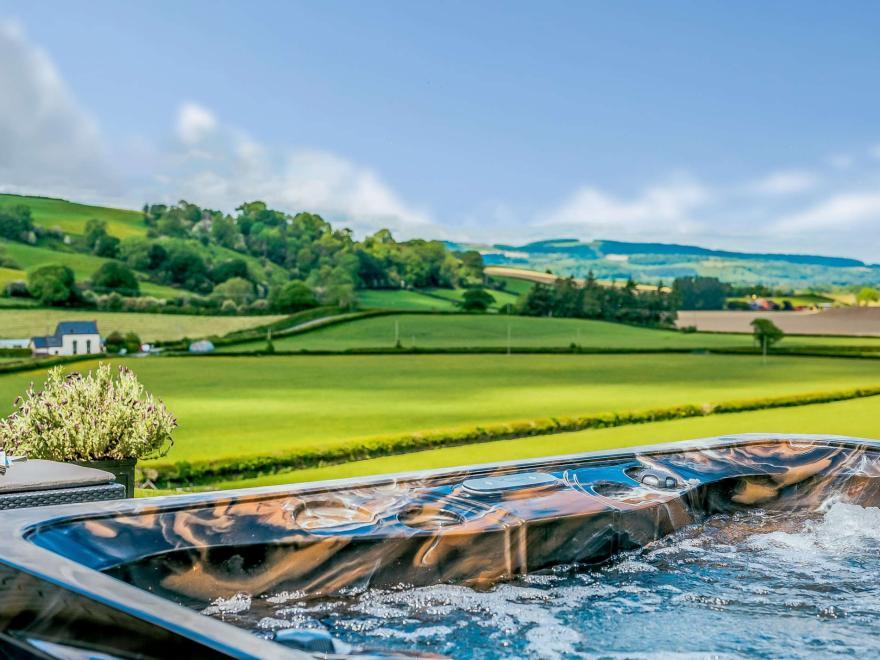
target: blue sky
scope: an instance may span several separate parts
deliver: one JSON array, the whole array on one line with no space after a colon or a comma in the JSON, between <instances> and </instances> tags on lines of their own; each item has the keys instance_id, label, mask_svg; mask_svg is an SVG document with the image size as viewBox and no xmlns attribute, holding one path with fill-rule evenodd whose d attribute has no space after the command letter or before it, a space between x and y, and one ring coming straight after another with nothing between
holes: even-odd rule
<instances>
[{"instance_id":1,"label":"blue sky","mask_svg":"<svg viewBox=\"0 0 880 660\"><path fill-rule=\"evenodd\" d=\"M307 207L364 232L387 224L400 234L508 242L557 236L686 242L714 247L837 254L876 260L880 235L880 4L865 2L624 2L381 2L241 3L225 2L0 2L0 94L15 101L0 112L0 188L138 206L146 200L189 200L224 209L257 196L293 212Z\"/></svg>"}]
</instances>

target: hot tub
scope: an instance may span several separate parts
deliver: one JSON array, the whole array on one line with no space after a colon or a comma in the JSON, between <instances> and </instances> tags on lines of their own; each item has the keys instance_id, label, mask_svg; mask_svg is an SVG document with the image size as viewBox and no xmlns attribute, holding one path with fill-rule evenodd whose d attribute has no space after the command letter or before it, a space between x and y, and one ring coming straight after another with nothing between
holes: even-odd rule
<instances>
[{"instance_id":1,"label":"hot tub","mask_svg":"<svg viewBox=\"0 0 880 660\"><path fill-rule=\"evenodd\" d=\"M636 448L390 476L20 511L4 514L0 528L0 651L25 657L76 657L75 649L87 649L115 657L161 658L176 657L307 657L310 650L347 655L411 652L467 656L478 647L483 657L609 651L689 650L688 640L665 639L660 645L639 639L579 647L576 638L588 629L597 636L619 624L596 615L617 583L607 576L644 564L643 547L663 558L670 540L702 526L720 530L711 547L730 547L735 564L737 548L728 537L756 510L767 534L783 531L800 515L814 516L834 505L877 507L880 500L880 442L831 436L739 435ZM553 614L558 594L588 593L578 586L590 587L595 598L574 622ZM651 583L641 601L694 589L654 577L633 587ZM513 611L531 598L539 605L517 619ZM519 626L524 646L502 629ZM618 619L640 612L637 601L633 612L617 612ZM469 628L468 612L478 620Z\"/></svg>"}]
</instances>

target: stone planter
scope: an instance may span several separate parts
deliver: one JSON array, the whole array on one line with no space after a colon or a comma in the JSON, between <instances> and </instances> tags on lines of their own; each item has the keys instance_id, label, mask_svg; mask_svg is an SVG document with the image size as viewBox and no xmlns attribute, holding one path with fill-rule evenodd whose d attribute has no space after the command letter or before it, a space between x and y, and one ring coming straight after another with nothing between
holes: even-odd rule
<instances>
[{"instance_id":1,"label":"stone planter","mask_svg":"<svg viewBox=\"0 0 880 660\"><path fill-rule=\"evenodd\" d=\"M130 459L85 461L81 461L73 462L77 465L96 469L111 473L116 477L116 482L124 486L127 498L134 498L135 478L135 468L137 461L136 457Z\"/></svg>"}]
</instances>

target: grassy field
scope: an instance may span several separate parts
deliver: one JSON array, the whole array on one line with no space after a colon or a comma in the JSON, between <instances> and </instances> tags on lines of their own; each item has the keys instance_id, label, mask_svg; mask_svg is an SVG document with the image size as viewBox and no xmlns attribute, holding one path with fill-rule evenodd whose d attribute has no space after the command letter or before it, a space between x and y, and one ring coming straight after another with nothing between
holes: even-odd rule
<instances>
[{"instance_id":1,"label":"grassy field","mask_svg":"<svg viewBox=\"0 0 880 660\"><path fill-rule=\"evenodd\" d=\"M360 308L380 308L411 311L428 311L432 310L443 311L452 311L456 309L453 301L431 297L412 290L359 290L357 294L357 300Z\"/></svg>"},{"instance_id":2,"label":"grassy field","mask_svg":"<svg viewBox=\"0 0 880 660\"><path fill-rule=\"evenodd\" d=\"M354 348L393 347L398 331L402 347L440 348L447 347L507 347L509 326L511 347L567 347L573 343L585 348L600 349L712 349L749 347L754 344L749 334L686 333L675 331L650 329L590 320L524 317L500 315L439 315L400 314L358 320L298 335L280 338L274 341L276 350L342 350ZM814 337L791 337L784 340L785 347L840 346L863 346L880 348L880 338ZM260 350L266 346L263 340L229 347L230 351Z\"/></svg>"},{"instance_id":3,"label":"grassy field","mask_svg":"<svg viewBox=\"0 0 880 660\"><path fill-rule=\"evenodd\" d=\"M433 450L275 474L251 479L222 481L212 485L211 489L228 489L353 477L540 457L738 433L760 432L837 434L880 439L880 396L864 399L815 405L703 417L502 441ZM150 491L141 491L141 495L149 495Z\"/></svg>"},{"instance_id":4,"label":"grassy field","mask_svg":"<svg viewBox=\"0 0 880 660\"><path fill-rule=\"evenodd\" d=\"M433 288L423 290L362 290L357 292L357 299L360 307L365 309L374 308L380 308L404 311L455 311L459 309L456 303L462 302L465 289L453 289ZM489 291L497 302L491 307L496 309L509 303L515 303L517 298L516 294L500 291Z\"/></svg>"},{"instance_id":5,"label":"grassy field","mask_svg":"<svg viewBox=\"0 0 880 660\"><path fill-rule=\"evenodd\" d=\"M15 242L0 240L0 244L4 249L6 256L13 259L25 271L47 264L61 264L67 266L73 270L77 281L84 281L89 279L100 266L111 260L88 254L55 251L47 248L33 246ZM142 281L140 285L141 294L164 298L173 298L188 293L171 287ZM13 279L27 279L19 274Z\"/></svg>"},{"instance_id":6,"label":"grassy field","mask_svg":"<svg viewBox=\"0 0 880 660\"><path fill-rule=\"evenodd\" d=\"M23 271L10 268L0 267L0 290L3 290L8 283L18 280L26 280L26 273Z\"/></svg>"},{"instance_id":7,"label":"grassy field","mask_svg":"<svg viewBox=\"0 0 880 660\"><path fill-rule=\"evenodd\" d=\"M641 410L679 404L699 404L840 389L880 384L880 375L875 361L775 357L763 365L759 357L703 355L515 355L429 356L363 356L222 358L152 358L123 360L139 375L145 386L165 401L181 422L173 452L160 462L233 458L308 448L323 449L370 437L418 431L470 428L481 424L607 412ZM41 372L0 375L1 413ZM77 369L88 369L90 363L79 363Z\"/></svg>"},{"instance_id":8,"label":"grassy field","mask_svg":"<svg viewBox=\"0 0 880 660\"><path fill-rule=\"evenodd\" d=\"M147 232L140 211L117 209L73 203L65 200L4 194L0 194L0 205L24 204L30 208L35 224L48 228L59 227L64 233L75 234L83 234L87 221L94 218L106 221L109 233L120 238L137 235L143 235Z\"/></svg>"},{"instance_id":9,"label":"grassy field","mask_svg":"<svg viewBox=\"0 0 880 660\"><path fill-rule=\"evenodd\" d=\"M57 322L64 320L97 320L100 332L106 336L115 330L123 332L134 331L145 341L174 340L185 337L194 338L216 334L220 334L265 324L280 320L284 316L211 316L108 312L100 312L92 310L31 309L0 309L0 338L18 338L53 333Z\"/></svg>"}]
</instances>

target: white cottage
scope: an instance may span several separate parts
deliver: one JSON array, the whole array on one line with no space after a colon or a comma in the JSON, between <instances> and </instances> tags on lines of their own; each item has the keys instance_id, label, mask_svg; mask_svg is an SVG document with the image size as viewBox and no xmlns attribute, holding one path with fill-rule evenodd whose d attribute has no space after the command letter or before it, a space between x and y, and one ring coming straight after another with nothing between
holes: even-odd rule
<instances>
[{"instance_id":1,"label":"white cottage","mask_svg":"<svg viewBox=\"0 0 880 660\"><path fill-rule=\"evenodd\" d=\"M30 346L33 356L95 354L102 353L104 349L98 329L95 321L58 322L54 335L48 336L36 336L31 338Z\"/></svg>"}]
</instances>

